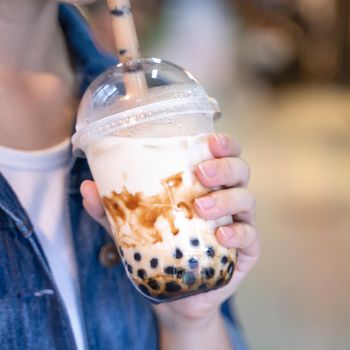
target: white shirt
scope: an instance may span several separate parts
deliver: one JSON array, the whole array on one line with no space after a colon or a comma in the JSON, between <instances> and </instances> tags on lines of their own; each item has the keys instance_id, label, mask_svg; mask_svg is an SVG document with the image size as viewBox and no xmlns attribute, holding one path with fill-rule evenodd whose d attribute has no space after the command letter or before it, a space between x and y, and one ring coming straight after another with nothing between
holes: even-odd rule
<instances>
[{"instance_id":1,"label":"white shirt","mask_svg":"<svg viewBox=\"0 0 350 350\"><path fill-rule=\"evenodd\" d=\"M51 148L38 151L22 151L0 146L0 170L13 189L30 218L47 259L60 294L65 304L77 345L79 350L85 349L85 344L79 293L77 272L72 239L69 228L68 216L65 212L66 193L65 188L65 179L70 151L69 138L63 142Z\"/></svg>"}]
</instances>

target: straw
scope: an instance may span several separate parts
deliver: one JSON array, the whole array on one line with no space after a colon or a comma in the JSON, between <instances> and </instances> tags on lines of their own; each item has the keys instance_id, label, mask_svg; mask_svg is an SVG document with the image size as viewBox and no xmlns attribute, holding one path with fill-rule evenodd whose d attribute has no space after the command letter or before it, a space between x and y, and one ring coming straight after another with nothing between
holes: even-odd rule
<instances>
[{"instance_id":1,"label":"straw","mask_svg":"<svg viewBox=\"0 0 350 350\"><path fill-rule=\"evenodd\" d=\"M123 63L127 63L128 61L140 58L139 45L134 21L131 10L130 0L107 0L108 5L112 16L113 34L114 32L115 43L119 60ZM132 70L124 75L124 81L126 89L128 95L140 94L147 89L144 73L136 70Z\"/></svg>"}]
</instances>

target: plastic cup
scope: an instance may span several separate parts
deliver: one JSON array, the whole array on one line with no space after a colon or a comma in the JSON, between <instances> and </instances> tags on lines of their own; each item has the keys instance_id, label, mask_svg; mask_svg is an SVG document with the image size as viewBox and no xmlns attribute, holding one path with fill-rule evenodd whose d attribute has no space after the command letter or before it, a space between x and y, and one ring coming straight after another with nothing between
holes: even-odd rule
<instances>
[{"instance_id":1,"label":"plastic cup","mask_svg":"<svg viewBox=\"0 0 350 350\"><path fill-rule=\"evenodd\" d=\"M194 170L199 163L213 158L208 146L208 135L214 131L214 120L220 113L217 102L210 98L190 73L171 63L155 58L136 60L112 67L96 79L90 86L83 97L78 113L76 132L73 137L73 147L77 155L85 154L95 180L118 248L130 280L143 295L154 302L168 301L215 289L227 284L232 277L236 259L236 250L227 249L218 243L215 236L215 230L218 226L232 223L232 216L226 216L216 220L205 221L198 216L194 208L194 199L209 193L212 189L203 187L196 178ZM124 88L125 75L136 70L143 72L148 88L134 96Z\"/></svg>"}]
</instances>

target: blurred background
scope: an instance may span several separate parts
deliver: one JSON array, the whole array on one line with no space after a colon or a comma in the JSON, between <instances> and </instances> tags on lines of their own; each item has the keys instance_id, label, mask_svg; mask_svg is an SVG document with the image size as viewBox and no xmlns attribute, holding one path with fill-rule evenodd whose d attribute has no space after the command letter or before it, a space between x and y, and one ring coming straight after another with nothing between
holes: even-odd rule
<instances>
[{"instance_id":1,"label":"blurred background","mask_svg":"<svg viewBox=\"0 0 350 350\"><path fill-rule=\"evenodd\" d=\"M217 130L230 133L243 144L243 156L252 168L251 190L256 194L258 206L258 227L262 237L263 253L260 262L241 287L234 302L245 329L252 350L276 349L337 350L350 349L350 88L350 1L345 0L135 0L132 3L144 55L168 59L190 70L220 103L224 114L217 124ZM114 52L110 19L104 0L82 9L92 26L96 40L105 51Z\"/></svg>"}]
</instances>

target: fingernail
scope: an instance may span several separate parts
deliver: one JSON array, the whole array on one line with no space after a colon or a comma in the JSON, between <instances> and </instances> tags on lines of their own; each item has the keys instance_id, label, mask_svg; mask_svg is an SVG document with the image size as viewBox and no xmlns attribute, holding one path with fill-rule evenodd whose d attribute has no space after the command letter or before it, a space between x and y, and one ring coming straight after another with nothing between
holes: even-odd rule
<instances>
[{"instance_id":1,"label":"fingernail","mask_svg":"<svg viewBox=\"0 0 350 350\"><path fill-rule=\"evenodd\" d=\"M198 166L200 171L204 177L213 177L217 175L217 168L216 163L212 161L207 161L209 162L202 163Z\"/></svg>"},{"instance_id":2,"label":"fingernail","mask_svg":"<svg viewBox=\"0 0 350 350\"><path fill-rule=\"evenodd\" d=\"M215 134L214 136L216 140L220 145L221 147L225 148L227 146L228 142L228 140L226 136L222 134Z\"/></svg>"},{"instance_id":3,"label":"fingernail","mask_svg":"<svg viewBox=\"0 0 350 350\"><path fill-rule=\"evenodd\" d=\"M210 197L203 197L205 198L200 198L195 200L195 204L200 208L198 209L205 210L209 209L215 206L215 202L214 198Z\"/></svg>"},{"instance_id":4,"label":"fingernail","mask_svg":"<svg viewBox=\"0 0 350 350\"><path fill-rule=\"evenodd\" d=\"M227 227L220 227L219 230L222 237L225 241L230 240L233 238L233 230L231 228Z\"/></svg>"}]
</instances>

